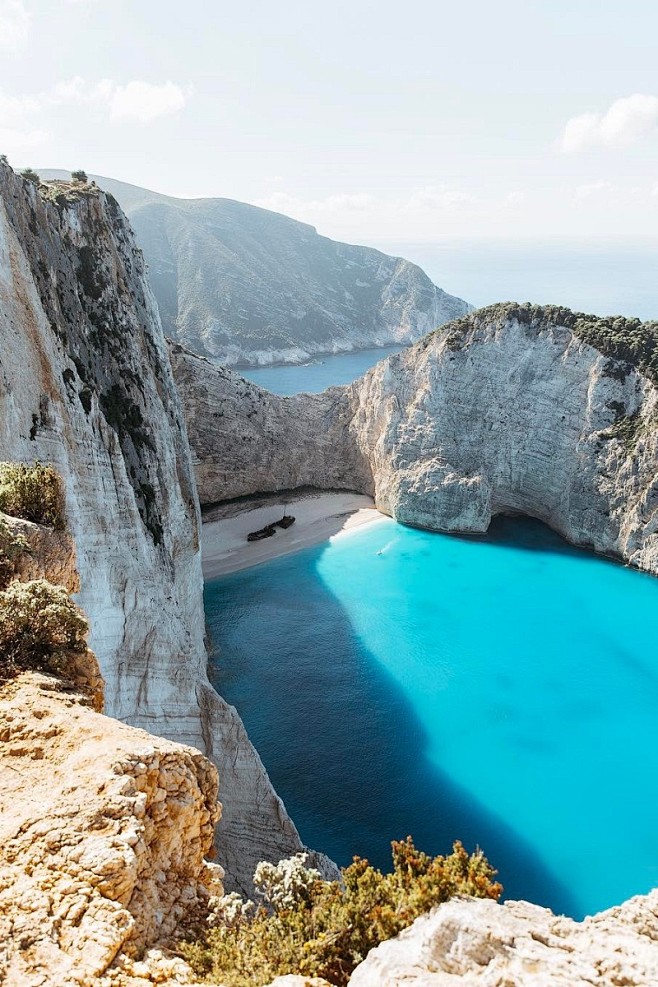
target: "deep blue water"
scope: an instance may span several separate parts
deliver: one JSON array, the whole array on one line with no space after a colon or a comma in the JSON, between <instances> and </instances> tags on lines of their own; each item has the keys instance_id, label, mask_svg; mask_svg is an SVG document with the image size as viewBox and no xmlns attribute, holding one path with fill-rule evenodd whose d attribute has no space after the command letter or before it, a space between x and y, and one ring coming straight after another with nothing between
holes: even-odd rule
<instances>
[{"instance_id":1,"label":"deep blue water","mask_svg":"<svg viewBox=\"0 0 658 987\"><path fill-rule=\"evenodd\" d=\"M378 362L393 354L401 351L402 346L387 346L333 356L325 356L313 362L300 366L278 366L250 369L239 369L239 373L266 389L278 394L288 395L300 392L318 393L331 386L351 383Z\"/></svg>"},{"instance_id":2,"label":"deep blue water","mask_svg":"<svg viewBox=\"0 0 658 987\"><path fill-rule=\"evenodd\" d=\"M605 908L658 884L658 580L569 547L538 522L498 518L487 540L464 539L418 531L386 521L314 548L216 580L206 587L207 618L216 650L212 665L218 689L242 714L247 729L305 841L345 865L356 852L385 867L390 840L410 834L427 852L444 852L457 837L470 849L479 844L498 868L507 898L523 897L577 917Z\"/></svg>"}]
</instances>

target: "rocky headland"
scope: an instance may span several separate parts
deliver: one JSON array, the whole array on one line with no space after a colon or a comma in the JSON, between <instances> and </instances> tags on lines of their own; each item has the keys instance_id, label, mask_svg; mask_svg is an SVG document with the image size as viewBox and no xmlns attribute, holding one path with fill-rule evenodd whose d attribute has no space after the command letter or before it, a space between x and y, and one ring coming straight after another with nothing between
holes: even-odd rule
<instances>
[{"instance_id":1,"label":"rocky headland","mask_svg":"<svg viewBox=\"0 0 658 987\"><path fill-rule=\"evenodd\" d=\"M555 307L522 306L511 303L477 311L428 335L413 347L383 361L349 387L332 388L318 395L276 396L173 345L172 366L185 411L201 503L307 485L321 489L348 489L373 496L378 509L403 523L446 532L484 533L495 514L523 514L545 522L570 542L658 574L658 405L656 324L585 316Z\"/></svg>"}]
</instances>

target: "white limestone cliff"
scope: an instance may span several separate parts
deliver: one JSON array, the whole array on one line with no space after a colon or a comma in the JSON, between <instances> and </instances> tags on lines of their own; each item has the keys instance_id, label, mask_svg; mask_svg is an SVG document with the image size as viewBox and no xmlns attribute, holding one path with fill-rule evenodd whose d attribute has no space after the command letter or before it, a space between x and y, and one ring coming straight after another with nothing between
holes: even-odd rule
<instances>
[{"instance_id":1,"label":"white limestone cliff","mask_svg":"<svg viewBox=\"0 0 658 987\"><path fill-rule=\"evenodd\" d=\"M380 363L354 384L319 394L282 398L180 350L171 359L185 409L202 504L260 491L301 486L348 489L373 495L378 509L402 522L439 531L485 532L494 514L519 513L543 520L572 543L613 556L658 574L658 389L646 374L583 340L583 319L565 310L507 305L482 310L431 334L415 346Z\"/></svg>"},{"instance_id":2,"label":"white limestone cliff","mask_svg":"<svg viewBox=\"0 0 658 987\"><path fill-rule=\"evenodd\" d=\"M75 541L82 588L78 600L90 619L92 644L106 682L107 712L125 722L203 750L218 766L226 811L221 825L220 852L229 887L248 888L257 861L290 855L302 847L299 836L275 792L238 716L209 685L207 677L196 493L184 423L156 308L129 225L113 199L92 186L38 189L0 162L0 459L51 462L65 482L68 519Z\"/></svg>"}]
</instances>

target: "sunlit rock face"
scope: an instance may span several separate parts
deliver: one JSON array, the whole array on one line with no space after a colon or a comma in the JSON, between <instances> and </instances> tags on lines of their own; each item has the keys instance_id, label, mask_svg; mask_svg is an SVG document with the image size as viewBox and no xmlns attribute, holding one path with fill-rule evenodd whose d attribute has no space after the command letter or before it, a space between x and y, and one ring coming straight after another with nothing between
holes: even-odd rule
<instances>
[{"instance_id":1,"label":"sunlit rock face","mask_svg":"<svg viewBox=\"0 0 658 987\"><path fill-rule=\"evenodd\" d=\"M543 520L572 543L606 553L653 572L658 572L658 391L650 378L630 363L614 358L582 339L580 320L566 310L505 305L478 311L427 336L412 348L384 360L350 386L330 389L319 395L275 396L240 378L180 350L173 357L174 372L186 413L202 503L250 493L306 485L353 490L373 495L379 509L404 523L449 532L485 532L496 513L519 513Z\"/></svg>"},{"instance_id":2,"label":"sunlit rock face","mask_svg":"<svg viewBox=\"0 0 658 987\"><path fill-rule=\"evenodd\" d=\"M143 258L117 202L94 186L70 185L38 189L0 163L0 459L53 462L65 482L68 520L75 542L81 585L79 600L91 623L90 645L98 657L105 682L107 713L122 720L206 751L218 765L226 810L221 825L220 858L227 870L227 886L248 887L257 861L289 855L301 847L298 836L236 714L207 683L196 491L185 427L154 298L146 282Z\"/></svg>"},{"instance_id":3,"label":"sunlit rock face","mask_svg":"<svg viewBox=\"0 0 658 987\"><path fill-rule=\"evenodd\" d=\"M648 895L635 897L621 905L598 914L579 923L527 902L507 902L502 905L482 900L452 900L419 919L399 936L372 950L354 972L349 982L352 987L519 987L607 987L614 984L632 984L636 987L653 987L658 967L658 891Z\"/></svg>"},{"instance_id":4,"label":"sunlit rock face","mask_svg":"<svg viewBox=\"0 0 658 987\"><path fill-rule=\"evenodd\" d=\"M0 824L0 980L15 987L39 987L46 984L79 987L110 983L126 987L136 982L178 984L176 964L152 972L150 962L143 963L144 981L120 976L131 959L142 958L145 949L157 943L175 944L180 923L207 905L209 894L222 894L221 869L203 858L212 848L214 825L219 816L216 769L195 749L162 740L94 712L68 689L61 693L52 677L29 671L3 687L0 694L0 774L4 803Z\"/></svg>"},{"instance_id":5,"label":"sunlit rock face","mask_svg":"<svg viewBox=\"0 0 658 987\"><path fill-rule=\"evenodd\" d=\"M427 338L411 350L383 362L350 388L348 399L355 413L350 424L360 449L370 463L378 507L403 522L442 531L484 532L495 514L519 513L543 520L572 543L613 555L647 570L658 573L658 393L652 381L632 365L611 358L584 341L549 309L519 310L514 306L502 306L476 313Z\"/></svg>"}]
</instances>

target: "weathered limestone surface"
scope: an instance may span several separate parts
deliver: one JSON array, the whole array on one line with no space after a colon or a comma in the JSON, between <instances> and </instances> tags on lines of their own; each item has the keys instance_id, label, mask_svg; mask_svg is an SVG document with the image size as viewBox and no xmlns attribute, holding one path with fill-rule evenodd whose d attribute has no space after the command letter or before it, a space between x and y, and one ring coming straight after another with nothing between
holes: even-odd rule
<instances>
[{"instance_id":1,"label":"weathered limestone surface","mask_svg":"<svg viewBox=\"0 0 658 987\"><path fill-rule=\"evenodd\" d=\"M646 376L628 365L610 359L568 329L538 315L529 322L520 322L510 309L477 312L430 335L415 346L380 363L349 387L333 388L320 395L273 396L241 378L182 352L174 355L174 371L187 416L202 504L261 490L284 489L305 484L323 489L339 487L373 495L378 508L402 522L441 531L485 532L494 514L519 513L543 520L572 543L609 554L658 574L658 390Z\"/></svg>"},{"instance_id":2,"label":"weathered limestone surface","mask_svg":"<svg viewBox=\"0 0 658 987\"><path fill-rule=\"evenodd\" d=\"M226 807L218 843L229 887L248 889L255 866L260 859L277 860L301 849L301 841L248 738L238 715L211 688L207 679L196 493L185 427L154 299L146 282L144 263L125 218L112 198L91 185L52 189L49 198L0 162L0 459L53 462L65 482L68 515L82 584L79 601L91 624L90 646L97 655L106 684L107 713L123 721L204 750L218 766Z\"/></svg>"},{"instance_id":3,"label":"weathered limestone surface","mask_svg":"<svg viewBox=\"0 0 658 987\"><path fill-rule=\"evenodd\" d=\"M171 362L177 387L183 401L200 500L202 505L239 496L308 486L365 491L370 483L369 464L350 435L351 409L341 388L332 388L318 395L305 394L288 397L277 396L244 379L235 372L193 355L178 344L170 343Z\"/></svg>"},{"instance_id":4,"label":"weathered limestone surface","mask_svg":"<svg viewBox=\"0 0 658 987\"><path fill-rule=\"evenodd\" d=\"M454 987L464 984L473 987L608 987L621 984L636 987L654 987L658 976L658 890L649 895L633 898L621 905L578 923L526 902L508 902L502 905L487 900L452 900L419 919L399 936L380 945L357 967L350 980L351 987Z\"/></svg>"},{"instance_id":5,"label":"weathered limestone surface","mask_svg":"<svg viewBox=\"0 0 658 987\"><path fill-rule=\"evenodd\" d=\"M219 815L217 770L198 751L159 739L94 712L59 690L54 678L27 672L3 687L0 697L0 978L11 987L74 987L102 983L109 968L119 953L129 960L154 943L165 943L176 931L182 918L220 889L221 868L203 861L213 843L214 825Z\"/></svg>"}]
</instances>

